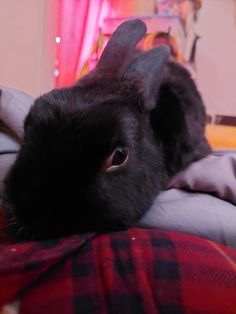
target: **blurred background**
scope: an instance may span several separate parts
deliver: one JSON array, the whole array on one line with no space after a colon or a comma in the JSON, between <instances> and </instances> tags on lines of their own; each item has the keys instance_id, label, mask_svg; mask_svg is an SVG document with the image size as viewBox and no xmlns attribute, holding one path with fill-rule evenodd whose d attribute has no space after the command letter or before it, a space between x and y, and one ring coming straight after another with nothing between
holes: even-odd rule
<instances>
[{"instance_id":1,"label":"blurred background","mask_svg":"<svg viewBox=\"0 0 236 314\"><path fill-rule=\"evenodd\" d=\"M226 121L226 124L236 125L236 0L108 0L20 0L0 0L0 85L6 85L23 90L35 96L48 91L55 87L67 86L93 68L100 54L110 35L118 25L127 19L139 17L145 21L148 27L148 34L139 46L145 50L162 43L167 44L171 47L172 56L187 67L196 81L205 101L210 122L220 123Z\"/></svg>"}]
</instances>

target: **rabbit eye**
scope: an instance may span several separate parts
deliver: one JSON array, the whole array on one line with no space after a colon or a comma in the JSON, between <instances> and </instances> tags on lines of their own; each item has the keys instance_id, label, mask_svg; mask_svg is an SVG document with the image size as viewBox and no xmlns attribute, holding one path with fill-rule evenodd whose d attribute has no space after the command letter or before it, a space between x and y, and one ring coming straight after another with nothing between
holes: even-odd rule
<instances>
[{"instance_id":1,"label":"rabbit eye","mask_svg":"<svg viewBox=\"0 0 236 314\"><path fill-rule=\"evenodd\" d=\"M122 166L125 165L128 159L128 149L124 147L120 146L118 147L117 147L107 159L104 164L102 168L103 168L103 171L111 171L117 169Z\"/></svg>"},{"instance_id":2,"label":"rabbit eye","mask_svg":"<svg viewBox=\"0 0 236 314\"><path fill-rule=\"evenodd\" d=\"M112 165L114 166L118 165L122 165L125 161L126 160L128 151L127 150L125 147L117 147L113 153Z\"/></svg>"}]
</instances>

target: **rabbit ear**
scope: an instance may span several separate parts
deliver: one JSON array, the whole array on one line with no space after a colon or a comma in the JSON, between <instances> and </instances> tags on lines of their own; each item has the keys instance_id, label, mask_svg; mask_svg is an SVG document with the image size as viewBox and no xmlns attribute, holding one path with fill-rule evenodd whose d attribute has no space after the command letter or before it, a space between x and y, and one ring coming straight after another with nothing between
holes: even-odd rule
<instances>
[{"instance_id":1,"label":"rabbit ear","mask_svg":"<svg viewBox=\"0 0 236 314\"><path fill-rule=\"evenodd\" d=\"M136 45L140 40L146 33L146 27L145 23L138 19L130 20L120 25L112 35L107 45L104 50L98 63L95 69L103 73L121 74L130 61Z\"/></svg>"},{"instance_id":2,"label":"rabbit ear","mask_svg":"<svg viewBox=\"0 0 236 314\"><path fill-rule=\"evenodd\" d=\"M144 104L147 110L152 110L155 106L155 101L163 75L163 70L167 62L170 55L169 47L165 46L160 46L141 54L130 64L123 76L132 82L138 84L137 88L138 87L143 95L144 100Z\"/></svg>"}]
</instances>

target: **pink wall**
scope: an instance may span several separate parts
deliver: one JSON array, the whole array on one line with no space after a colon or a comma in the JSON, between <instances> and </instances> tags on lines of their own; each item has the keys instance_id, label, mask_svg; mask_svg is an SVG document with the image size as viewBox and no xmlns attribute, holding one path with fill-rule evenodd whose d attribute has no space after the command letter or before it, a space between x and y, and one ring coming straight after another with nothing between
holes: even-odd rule
<instances>
[{"instance_id":1,"label":"pink wall","mask_svg":"<svg viewBox=\"0 0 236 314\"><path fill-rule=\"evenodd\" d=\"M197 81L205 100L209 112L213 114L228 115L236 115L236 1L232 0L204 0L197 29L202 38L198 43L198 49L196 61L197 65Z\"/></svg>"},{"instance_id":2,"label":"pink wall","mask_svg":"<svg viewBox=\"0 0 236 314\"><path fill-rule=\"evenodd\" d=\"M18 1L12 0L0 0L0 39L1 43L0 48L0 85L6 85L20 89L30 93L33 95L37 95L54 87L54 79L53 75L54 63L54 47L55 1L39 0L34 1L30 0L22 0ZM46 10L48 5L50 10Z\"/></svg>"},{"instance_id":3,"label":"pink wall","mask_svg":"<svg viewBox=\"0 0 236 314\"><path fill-rule=\"evenodd\" d=\"M138 16L139 15L144 15L153 14L155 9L156 4L156 0L125 0L127 1L121 0L108 0L108 1L114 9L114 15L117 16L122 16L129 17L134 15Z\"/></svg>"}]
</instances>

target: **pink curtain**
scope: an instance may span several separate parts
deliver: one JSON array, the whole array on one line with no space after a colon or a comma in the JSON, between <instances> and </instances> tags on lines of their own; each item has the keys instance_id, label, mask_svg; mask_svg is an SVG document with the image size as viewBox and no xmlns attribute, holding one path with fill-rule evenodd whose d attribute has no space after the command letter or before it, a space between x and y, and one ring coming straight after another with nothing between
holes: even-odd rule
<instances>
[{"instance_id":1,"label":"pink curtain","mask_svg":"<svg viewBox=\"0 0 236 314\"><path fill-rule=\"evenodd\" d=\"M103 18L108 16L110 9L108 1L104 0L58 0L57 17L57 32L55 40L56 42L56 66L54 74L56 79L56 87L68 86L74 83L78 72L80 71L82 66L89 56L95 41L98 39L99 30L99 26Z\"/></svg>"}]
</instances>

